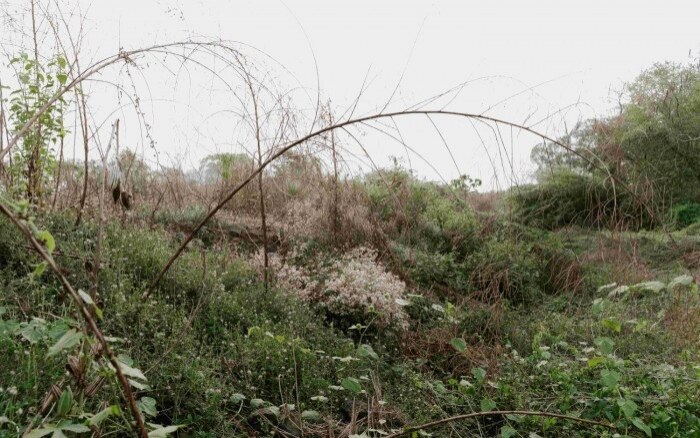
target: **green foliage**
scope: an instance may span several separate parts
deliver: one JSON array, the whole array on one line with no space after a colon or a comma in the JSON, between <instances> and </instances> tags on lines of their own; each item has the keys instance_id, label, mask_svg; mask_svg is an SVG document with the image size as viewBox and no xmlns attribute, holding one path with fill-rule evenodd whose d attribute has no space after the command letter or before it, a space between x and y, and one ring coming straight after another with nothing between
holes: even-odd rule
<instances>
[{"instance_id":1,"label":"green foliage","mask_svg":"<svg viewBox=\"0 0 700 438\"><path fill-rule=\"evenodd\" d=\"M504 298L518 304L531 302L542 296L542 290L541 286L544 274L544 263L533 251L533 244L512 239L490 239L482 248L482 250L474 254L470 260L470 265L473 269L472 280L473 286L486 301L492 301Z\"/></svg>"},{"instance_id":2,"label":"green foliage","mask_svg":"<svg viewBox=\"0 0 700 438\"><path fill-rule=\"evenodd\" d=\"M690 202L674 205L671 211L674 223L679 228L685 228L693 224L700 222L700 203Z\"/></svg>"},{"instance_id":3,"label":"green foliage","mask_svg":"<svg viewBox=\"0 0 700 438\"><path fill-rule=\"evenodd\" d=\"M17 197L23 197L34 203L41 202L43 194L49 190L56 164L54 148L66 135L63 119L63 115L67 102L61 97L40 115L33 128L23 135L20 143L13 153L12 165L8 169L12 179L11 192ZM10 92L9 119L13 126L13 130L17 132L67 83L67 61L60 55L43 65L24 53L9 62L17 70L18 88Z\"/></svg>"},{"instance_id":4,"label":"green foliage","mask_svg":"<svg viewBox=\"0 0 700 438\"><path fill-rule=\"evenodd\" d=\"M700 127L700 70L697 64L684 65L665 63L655 65L641 74L632 82L626 86L620 114L606 119L596 119L577 125L572 132L558 139L571 150L552 144L537 145L533 151L533 157L539 168L539 185L518 191L510 198L516 212L525 222L550 229L570 225L638 228L649 228L660 224L669 205L680 204L688 207L677 207L692 216L690 204L700 201ZM610 175L629 189L618 187L617 197L613 196Z\"/></svg>"}]
</instances>

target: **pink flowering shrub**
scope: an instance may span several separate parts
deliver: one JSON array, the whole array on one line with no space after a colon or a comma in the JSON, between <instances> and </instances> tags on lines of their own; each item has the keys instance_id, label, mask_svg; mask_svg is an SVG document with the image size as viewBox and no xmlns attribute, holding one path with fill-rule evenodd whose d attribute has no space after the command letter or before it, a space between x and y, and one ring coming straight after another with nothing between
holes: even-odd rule
<instances>
[{"instance_id":1,"label":"pink flowering shrub","mask_svg":"<svg viewBox=\"0 0 700 438\"><path fill-rule=\"evenodd\" d=\"M269 259L271 277L275 280L278 287L284 291L294 294L304 301L321 304L331 312L337 314L359 313L365 315L367 322L372 321L383 327L392 324L407 327L407 314L404 309L406 284L388 270L377 259L377 251L366 247L357 247L325 266L320 260L313 261L306 266L296 266L289 263L276 254L272 254ZM263 266L262 254L258 252L250 262L261 273ZM287 260L293 260L296 253L291 253Z\"/></svg>"}]
</instances>

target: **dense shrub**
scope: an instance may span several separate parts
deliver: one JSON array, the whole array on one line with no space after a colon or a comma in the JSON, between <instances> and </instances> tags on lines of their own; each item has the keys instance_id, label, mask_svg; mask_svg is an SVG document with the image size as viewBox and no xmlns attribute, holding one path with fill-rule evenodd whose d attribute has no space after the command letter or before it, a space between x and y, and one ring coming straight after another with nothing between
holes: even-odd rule
<instances>
[{"instance_id":1,"label":"dense shrub","mask_svg":"<svg viewBox=\"0 0 700 438\"><path fill-rule=\"evenodd\" d=\"M621 187L615 187L604 179L595 174L561 168L541 174L538 184L511 189L509 199L515 218L525 224L551 230L572 225L586 227L636 229L653 227L659 224L659 217L651 208L657 207L644 203L641 193L634 196Z\"/></svg>"},{"instance_id":2,"label":"dense shrub","mask_svg":"<svg viewBox=\"0 0 700 438\"><path fill-rule=\"evenodd\" d=\"M689 203L676 204L672 209L672 215L675 225L679 228L685 228L693 224L700 222L700 203Z\"/></svg>"},{"instance_id":3,"label":"dense shrub","mask_svg":"<svg viewBox=\"0 0 700 438\"><path fill-rule=\"evenodd\" d=\"M472 286L477 297L486 302L491 302L505 298L517 304L530 303L542 296L541 282L544 269L543 262L533 251L533 244L512 239L502 240L491 238L481 250L474 254L470 260Z\"/></svg>"}]
</instances>

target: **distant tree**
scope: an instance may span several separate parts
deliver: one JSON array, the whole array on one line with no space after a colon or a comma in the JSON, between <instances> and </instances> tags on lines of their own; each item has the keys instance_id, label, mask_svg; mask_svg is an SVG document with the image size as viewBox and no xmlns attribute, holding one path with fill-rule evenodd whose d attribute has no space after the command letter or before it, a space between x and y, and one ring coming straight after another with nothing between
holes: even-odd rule
<instances>
[{"instance_id":1,"label":"distant tree","mask_svg":"<svg viewBox=\"0 0 700 438\"><path fill-rule=\"evenodd\" d=\"M245 154L239 153L221 153L209 155L200 161L200 172L205 183L214 183L219 182L227 184L235 180L237 176L246 175L252 171L253 159Z\"/></svg>"}]
</instances>

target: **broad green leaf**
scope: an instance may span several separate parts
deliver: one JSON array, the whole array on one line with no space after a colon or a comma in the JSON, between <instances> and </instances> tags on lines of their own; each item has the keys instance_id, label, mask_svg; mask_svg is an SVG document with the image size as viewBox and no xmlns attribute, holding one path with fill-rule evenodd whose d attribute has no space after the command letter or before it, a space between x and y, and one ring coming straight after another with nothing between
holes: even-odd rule
<instances>
[{"instance_id":1,"label":"broad green leaf","mask_svg":"<svg viewBox=\"0 0 700 438\"><path fill-rule=\"evenodd\" d=\"M621 378L621 374L616 371L608 370L601 370L601 382L607 387L612 390L615 390Z\"/></svg>"},{"instance_id":2,"label":"broad green leaf","mask_svg":"<svg viewBox=\"0 0 700 438\"><path fill-rule=\"evenodd\" d=\"M689 286L693 281L693 277L689 275L685 274L677 277L672 280L669 283L667 287L670 290L672 290L679 286Z\"/></svg>"},{"instance_id":3,"label":"broad green leaf","mask_svg":"<svg viewBox=\"0 0 700 438\"><path fill-rule=\"evenodd\" d=\"M229 401L235 404L239 404L243 402L247 398L242 394L238 393L234 393L229 399Z\"/></svg>"},{"instance_id":4,"label":"broad green leaf","mask_svg":"<svg viewBox=\"0 0 700 438\"><path fill-rule=\"evenodd\" d=\"M354 378L350 377L346 378L341 381L341 386L346 389L356 394L360 393L362 391L362 387L358 380Z\"/></svg>"},{"instance_id":5,"label":"broad green leaf","mask_svg":"<svg viewBox=\"0 0 700 438\"><path fill-rule=\"evenodd\" d=\"M112 415L118 415L122 412L119 407L115 405L106 408L91 417L88 422L92 426L98 426L107 418Z\"/></svg>"},{"instance_id":6,"label":"broad green leaf","mask_svg":"<svg viewBox=\"0 0 700 438\"><path fill-rule=\"evenodd\" d=\"M123 374L127 376L145 381L147 381L146 377L141 370L131 367L120 360L118 362L121 370Z\"/></svg>"},{"instance_id":7,"label":"broad green leaf","mask_svg":"<svg viewBox=\"0 0 700 438\"><path fill-rule=\"evenodd\" d=\"M78 433L83 433L90 432L90 428L81 423L72 423L69 419L58 424L56 427L62 431L68 431Z\"/></svg>"},{"instance_id":8,"label":"broad green leaf","mask_svg":"<svg viewBox=\"0 0 700 438\"><path fill-rule=\"evenodd\" d=\"M46 327L45 326L45 321L41 319L35 317L30 323L22 324L22 328L20 331L20 335L29 342L33 344L39 341L43 338Z\"/></svg>"},{"instance_id":9,"label":"broad green leaf","mask_svg":"<svg viewBox=\"0 0 700 438\"><path fill-rule=\"evenodd\" d=\"M357 353L359 357L364 358L370 358L374 360L378 360L379 358L375 351L373 349L371 345L365 344L361 344L357 349Z\"/></svg>"},{"instance_id":10,"label":"broad green leaf","mask_svg":"<svg viewBox=\"0 0 700 438\"><path fill-rule=\"evenodd\" d=\"M146 416L153 417L157 416L156 400L150 397L143 397L138 401L138 405L140 409Z\"/></svg>"},{"instance_id":11,"label":"broad green leaf","mask_svg":"<svg viewBox=\"0 0 700 438\"><path fill-rule=\"evenodd\" d=\"M5 336L9 337L16 335L20 331L21 325L20 323L14 320L10 320L6 321L0 321L0 337Z\"/></svg>"},{"instance_id":12,"label":"broad green leaf","mask_svg":"<svg viewBox=\"0 0 700 438\"><path fill-rule=\"evenodd\" d=\"M36 429L27 434L24 435L24 438L39 438L50 434L56 431L56 428L52 426L48 425L44 427L39 429Z\"/></svg>"},{"instance_id":13,"label":"broad green leaf","mask_svg":"<svg viewBox=\"0 0 700 438\"><path fill-rule=\"evenodd\" d=\"M59 320L50 325L48 332L49 337L54 341L58 341L70 328L69 324L64 320Z\"/></svg>"},{"instance_id":14,"label":"broad green leaf","mask_svg":"<svg viewBox=\"0 0 700 438\"><path fill-rule=\"evenodd\" d=\"M137 389L142 390L150 390L150 387L147 385L143 383L136 380L131 379L127 379L131 386L132 386Z\"/></svg>"},{"instance_id":15,"label":"broad green leaf","mask_svg":"<svg viewBox=\"0 0 700 438\"><path fill-rule=\"evenodd\" d=\"M466 341L462 338L454 338L450 340L450 345L457 351L461 353L465 352L467 347L467 345Z\"/></svg>"},{"instance_id":16,"label":"broad green leaf","mask_svg":"<svg viewBox=\"0 0 700 438\"><path fill-rule=\"evenodd\" d=\"M644 423L641 419L637 417L632 420L632 424L639 429L645 433L648 437L652 437L652 431L650 427Z\"/></svg>"},{"instance_id":17,"label":"broad green leaf","mask_svg":"<svg viewBox=\"0 0 700 438\"><path fill-rule=\"evenodd\" d=\"M50 357L55 355L66 349L71 348L79 343L82 338L82 332L79 332L74 329L70 329L53 345L48 349L47 357Z\"/></svg>"},{"instance_id":18,"label":"broad green leaf","mask_svg":"<svg viewBox=\"0 0 700 438\"><path fill-rule=\"evenodd\" d=\"M594 314L598 315L607 307L610 302L607 300L603 298L598 298L593 301L592 308L592 310Z\"/></svg>"},{"instance_id":19,"label":"broad green leaf","mask_svg":"<svg viewBox=\"0 0 700 438\"><path fill-rule=\"evenodd\" d=\"M160 427L148 433L148 437L153 438L165 438L170 434L175 432L179 429L185 427L184 425L173 425L175 426Z\"/></svg>"},{"instance_id":20,"label":"broad green leaf","mask_svg":"<svg viewBox=\"0 0 700 438\"><path fill-rule=\"evenodd\" d=\"M608 297L611 298L621 295L625 294L629 289L629 287L625 285L620 286L616 287L609 292Z\"/></svg>"},{"instance_id":21,"label":"broad green leaf","mask_svg":"<svg viewBox=\"0 0 700 438\"><path fill-rule=\"evenodd\" d=\"M472 374L478 382L482 382L485 380L487 373L484 369L480 368L472 368L471 371Z\"/></svg>"},{"instance_id":22,"label":"broad green leaf","mask_svg":"<svg viewBox=\"0 0 700 438\"><path fill-rule=\"evenodd\" d=\"M620 409L628 419L634 416L638 408L638 406L631 400L625 399L621 399L617 401L617 403Z\"/></svg>"},{"instance_id":23,"label":"broad green leaf","mask_svg":"<svg viewBox=\"0 0 700 438\"><path fill-rule=\"evenodd\" d=\"M602 326L619 333L621 330L622 325L621 324L617 319L611 318L606 318L601 322Z\"/></svg>"},{"instance_id":24,"label":"broad green leaf","mask_svg":"<svg viewBox=\"0 0 700 438\"><path fill-rule=\"evenodd\" d=\"M311 421L316 421L320 420L321 417L319 412L314 410L304 410L301 415L304 420Z\"/></svg>"},{"instance_id":25,"label":"broad green leaf","mask_svg":"<svg viewBox=\"0 0 700 438\"><path fill-rule=\"evenodd\" d=\"M483 398L480 403L480 407L482 412L487 412L495 410L496 406L497 406L495 402L492 399L488 398Z\"/></svg>"},{"instance_id":26,"label":"broad green leaf","mask_svg":"<svg viewBox=\"0 0 700 438\"><path fill-rule=\"evenodd\" d=\"M257 398L250 400L250 404L251 408L255 408L254 409L264 405L265 404L264 400Z\"/></svg>"},{"instance_id":27,"label":"broad green leaf","mask_svg":"<svg viewBox=\"0 0 700 438\"><path fill-rule=\"evenodd\" d=\"M645 290L649 290L653 292L657 292L657 293L663 290L666 286L667 285L662 282L658 281L648 281L637 284L635 287L639 289Z\"/></svg>"},{"instance_id":28,"label":"broad green leaf","mask_svg":"<svg viewBox=\"0 0 700 438\"><path fill-rule=\"evenodd\" d=\"M597 290L597 292L601 292L605 290L611 289L617 286L617 283L611 283L604 285L600 286Z\"/></svg>"},{"instance_id":29,"label":"broad green leaf","mask_svg":"<svg viewBox=\"0 0 700 438\"><path fill-rule=\"evenodd\" d=\"M516 435L517 431L512 427L508 425L504 425L506 426L502 426L500 430L500 434L501 438L510 438Z\"/></svg>"},{"instance_id":30,"label":"broad green leaf","mask_svg":"<svg viewBox=\"0 0 700 438\"><path fill-rule=\"evenodd\" d=\"M607 337L599 337L594 340L594 344L599 348L601 352L607 355L613 353L614 349L614 341Z\"/></svg>"},{"instance_id":31,"label":"broad green leaf","mask_svg":"<svg viewBox=\"0 0 700 438\"><path fill-rule=\"evenodd\" d=\"M588 364L589 368L594 368L601 364L602 364L606 361L606 357L597 356L593 357L588 360Z\"/></svg>"}]
</instances>

